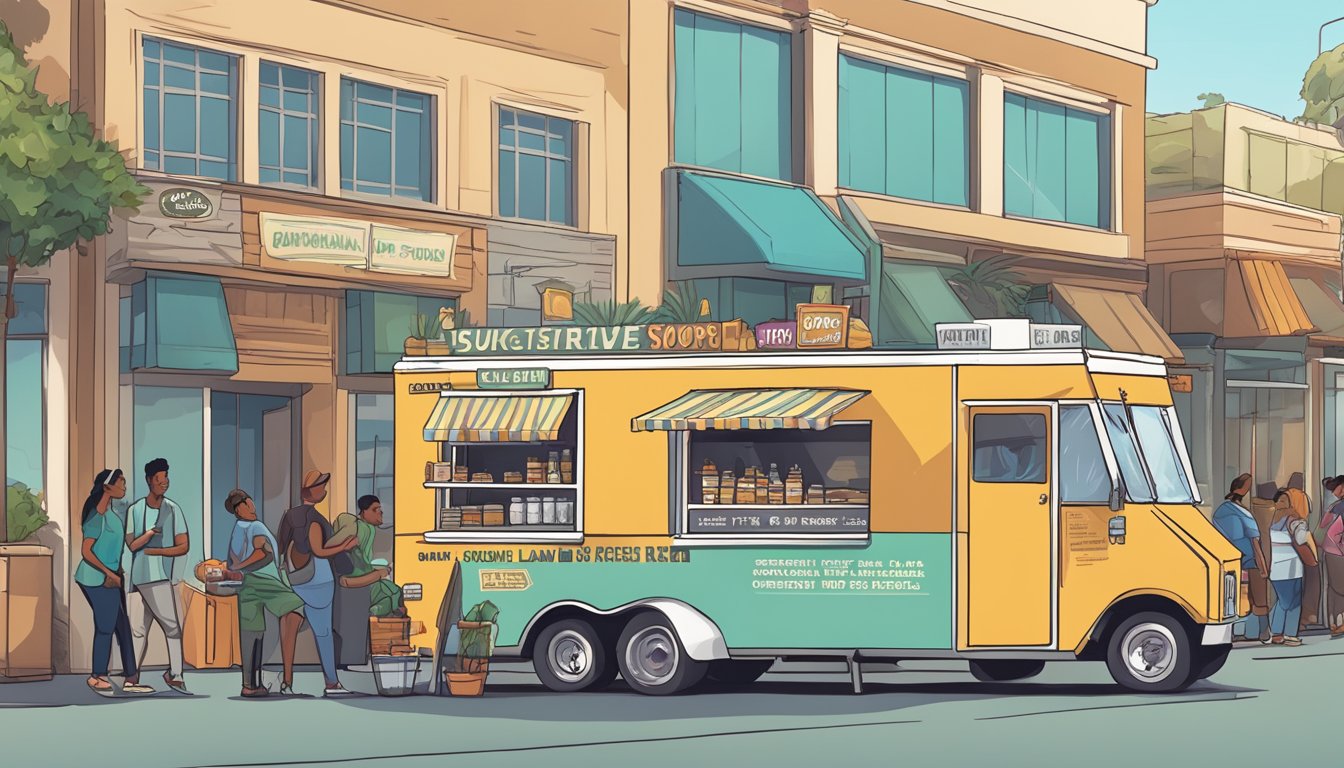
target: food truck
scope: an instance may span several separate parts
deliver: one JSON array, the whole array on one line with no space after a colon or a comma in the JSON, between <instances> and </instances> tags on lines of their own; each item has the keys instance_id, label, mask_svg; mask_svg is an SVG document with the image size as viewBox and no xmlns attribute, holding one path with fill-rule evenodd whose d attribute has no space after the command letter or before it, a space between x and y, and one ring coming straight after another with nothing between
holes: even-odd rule
<instances>
[{"instance_id":1,"label":"food truck","mask_svg":"<svg viewBox=\"0 0 1344 768\"><path fill-rule=\"evenodd\" d=\"M863 663L924 659L966 659L977 679L998 681L1031 677L1051 660L1103 661L1118 684L1141 691L1176 691L1217 671L1226 659L1240 605L1239 554L1194 506L1200 501L1161 359L1080 348L1078 328L995 321L939 328L936 351L582 352L561 335L547 353L504 356L461 353L511 347L458 345L449 356L404 358L396 367L396 561L399 578L423 585L424 601L408 603L411 615L433 629L449 593L469 604L490 599L500 610L496 655L531 660L544 686L557 691L598 690L619 676L641 694L676 694L706 679L741 684L757 679L776 659L829 657L848 662L858 690Z\"/></svg>"}]
</instances>

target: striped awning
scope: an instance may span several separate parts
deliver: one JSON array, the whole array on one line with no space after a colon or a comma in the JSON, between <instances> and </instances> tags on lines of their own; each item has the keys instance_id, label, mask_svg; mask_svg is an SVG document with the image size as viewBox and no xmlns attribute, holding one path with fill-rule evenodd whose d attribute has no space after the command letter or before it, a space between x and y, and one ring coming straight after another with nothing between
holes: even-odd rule
<instances>
[{"instance_id":1,"label":"striped awning","mask_svg":"<svg viewBox=\"0 0 1344 768\"><path fill-rule=\"evenodd\" d=\"M827 429L836 414L865 396L868 391L833 389L738 389L734 390L695 390L669 403L632 420L632 431L736 429Z\"/></svg>"},{"instance_id":2,"label":"striped awning","mask_svg":"<svg viewBox=\"0 0 1344 768\"><path fill-rule=\"evenodd\" d=\"M1319 331L1308 314L1294 290L1280 261L1267 259L1245 259L1237 262L1241 283L1249 310L1249 319L1253 327L1238 330L1240 335L1251 336L1284 336L1303 335ZM1235 286L1228 292L1235 294ZM1232 334L1225 329L1228 336Z\"/></svg>"},{"instance_id":3,"label":"striped awning","mask_svg":"<svg viewBox=\"0 0 1344 768\"><path fill-rule=\"evenodd\" d=\"M502 396L474 396L443 394L434 408L424 428L424 439L428 441L466 443L525 442L557 441L560 426L572 403L572 395Z\"/></svg>"}]
</instances>

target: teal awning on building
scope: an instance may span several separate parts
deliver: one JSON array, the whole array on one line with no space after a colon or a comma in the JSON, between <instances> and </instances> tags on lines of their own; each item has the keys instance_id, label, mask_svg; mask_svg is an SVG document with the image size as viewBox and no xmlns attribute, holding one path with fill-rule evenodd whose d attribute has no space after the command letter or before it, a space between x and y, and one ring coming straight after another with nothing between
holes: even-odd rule
<instances>
[{"instance_id":1,"label":"teal awning on building","mask_svg":"<svg viewBox=\"0 0 1344 768\"><path fill-rule=\"evenodd\" d=\"M974 318L954 292L938 267L922 264L887 261L883 263L880 289L877 294L877 321L874 341L876 346L936 346L935 323L973 322Z\"/></svg>"},{"instance_id":2,"label":"teal awning on building","mask_svg":"<svg viewBox=\"0 0 1344 768\"><path fill-rule=\"evenodd\" d=\"M809 188L681 170L672 171L675 179L676 263L682 277L701 277L696 268L711 268L723 277L723 267L736 267L736 276L784 279L791 275L854 283L865 282L867 273L865 247Z\"/></svg>"},{"instance_id":3,"label":"teal awning on building","mask_svg":"<svg viewBox=\"0 0 1344 768\"><path fill-rule=\"evenodd\" d=\"M133 287L127 308L123 303L122 359L126 369L148 369L235 373L238 369L238 356L224 293L220 281L213 277L181 274L151 273Z\"/></svg>"}]
</instances>

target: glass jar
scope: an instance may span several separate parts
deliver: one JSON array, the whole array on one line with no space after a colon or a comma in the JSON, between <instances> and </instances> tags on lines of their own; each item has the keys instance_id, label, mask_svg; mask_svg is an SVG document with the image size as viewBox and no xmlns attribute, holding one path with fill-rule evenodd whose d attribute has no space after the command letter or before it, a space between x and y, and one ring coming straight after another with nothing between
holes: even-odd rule
<instances>
[{"instance_id":1,"label":"glass jar","mask_svg":"<svg viewBox=\"0 0 1344 768\"><path fill-rule=\"evenodd\" d=\"M544 497L542 503L542 522L545 524L557 524L557 514L556 499L553 497Z\"/></svg>"},{"instance_id":2,"label":"glass jar","mask_svg":"<svg viewBox=\"0 0 1344 768\"><path fill-rule=\"evenodd\" d=\"M526 522L526 507L522 497L513 497L510 502L509 509L509 525L524 525Z\"/></svg>"},{"instance_id":3,"label":"glass jar","mask_svg":"<svg viewBox=\"0 0 1344 768\"><path fill-rule=\"evenodd\" d=\"M540 497L528 497L526 504L526 514L525 516L526 524L531 525L541 524L543 519L542 504Z\"/></svg>"}]
</instances>

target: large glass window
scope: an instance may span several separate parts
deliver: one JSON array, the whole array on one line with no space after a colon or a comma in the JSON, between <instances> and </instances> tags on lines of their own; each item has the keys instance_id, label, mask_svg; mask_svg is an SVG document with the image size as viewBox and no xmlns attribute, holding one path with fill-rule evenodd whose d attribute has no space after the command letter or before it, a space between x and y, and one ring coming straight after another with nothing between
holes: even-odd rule
<instances>
[{"instance_id":1,"label":"large glass window","mask_svg":"<svg viewBox=\"0 0 1344 768\"><path fill-rule=\"evenodd\" d=\"M710 430L689 432L685 479L686 500L683 532L689 534L850 533L867 534L871 476L871 428L869 424L836 424L824 430ZM791 515L785 511L800 507L816 515Z\"/></svg>"},{"instance_id":2,"label":"large glass window","mask_svg":"<svg viewBox=\"0 0 1344 768\"><path fill-rule=\"evenodd\" d=\"M1220 488L1226 488L1235 477L1244 472L1253 472L1255 498L1270 503L1277 488L1289 487L1295 476L1306 472L1308 430L1306 419L1307 388L1293 389L1280 387L1228 386L1225 391L1224 460ZM1333 474L1333 470L1327 466L1326 471Z\"/></svg>"},{"instance_id":3,"label":"large glass window","mask_svg":"<svg viewBox=\"0 0 1344 768\"><path fill-rule=\"evenodd\" d=\"M1039 414L977 414L973 422L973 480L982 483L1044 483L1047 479L1048 433L1046 416Z\"/></svg>"},{"instance_id":4,"label":"large glass window","mask_svg":"<svg viewBox=\"0 0 1344 768\"><path fill-rule=\"evenodd\" d=\"M259 148L260 155L259 178L263 184L288 184L314 189L318 184L319 74L308 70L264 61L260 65Z\"/></svg>"},{"instance_id":5,"label":"large glass window","mask_svg":"<svg viewBox=\"0 0 1344 768\"><path fill-rule=\"evenodd\" d=\"M346 374L389 373L403 354L405 340L413 332L415 315L427 316L437 330L441 308L457 308L457 299L369 291L347 291L343 339ZM463 313L456 317L457 328L466 327L469 318Z\"/></svg>"},{"instance_id":6,"label":"large glass window","mask_svg":"<svg viewBox=\"0 0 1344 768\"><path fill-rule=\"evenodd\" d=\"M432 201L434 174L432 96L343 77L340 92L341 137L341 189L377 195L410 197L425 201Z\"/></svg>"},{"instance_id":7,"label":"large glass window","mask_svg":"<svg viewBox=\"0 0 1344 768\"><path fill-rule=\"evenodd\" d=\"M384 512L384 527L392 528L395 514L394 451L395 422L393 416L393 395L389 394L353 394L355 437L353 464L349 471L354 480L354 500L369 494L379 497ZM390 559L391 537L379 537L374 544L377 556Z\"/></svg>"},{"instance_id":8,"label":"large glass window","mask_svg":"<svg viewBox=\"0 0 1344 768\"><path fill-rule=\"evenodd\" d=\"M574 225L574 186L574 122L506 108L499 108L498 172L499 208L501 216Z\"/></svg>"},{"instance_id":9,"label":"large glass window","mask_svg":"<svg viewBox=\"0 0 1344 768\"><path fill-rule=\"evenodd\" d=\"M814 284L747 278L707 278L690 281L698 298L709 298L713 320L728 321L739 318L752 325L772 320L790 320L795 318L797 304L810 302L814 288Z\"/></svg>"},{"instance_id":10,"label":"large glass window","mask_svg":"<svg viewBox=\"0 0 1344 768\"><path fill-rule=\"evenodd\" d=\"M1060 407L1060 451L1059 464L1061 491L1061 502L1065 504L1108 504L1111 488L1111 479L1090 407L1083 405L1069 405Z\"/></svg>"},{"instance_id":11,"label":"large glass window","mask_svg":"<svg viewBox=\"0 0 1344 768\"><path fill-rule=\"evenodd\" d=\"M45 430L46 401L45 361L47 338L47 285L35 283L17 283L14 287L18 315L11 320L6 355L6 502L10 517L8 522L11 532L28 534L45 506L46 435ZM4 285L0 285L0 302L3 302Z\"/></svg>"},{"instance_id":12,"label":"large glass window","mask_svg":"<svg viewBox=\"0 0 1344 768\"><path fill-rule=\"evenodd\" d=\"M677 163L721 169L726 171L789 180L792 176L792 116L791 41L788 33L736 23L720 18L679 9L674 12L675 44L674 158Z\"/></svg>"},{"instance_id":13,"label":"large glass window","mask_svg":"<svg viewBox=\"0 0 1344 768\"><path fill-rule=\"evenodd\" d=\"M1009 94L1005 96L1004 171L1005 212L1012 215L1105 228L1110 227L1111 146L1110 117L1016 94Z\"/></svg>"},{"instance_id":14,"label":"large glass window","mask_svg":"<svg viewBox=\"0 0 1344 768\"><path fill-rule=\"evenodd\" d=\"M237 58L230 55L145 37L143 44L144 83L143 88L143 168L169 173L234 181L237 177L237 111Z\"/></svg>"},{"instance_id":15,"label":"large glass window","mask_svg":"<svg viewBox=\"0 0 1344 768\"><path fill-rule=\"evenodd\" d=\"M141 467L153 458L164 457L170 464L171 487L167 495L182 508L187 523L190 545L187 555L175 559L175 579L195 581L194 566L207 556L206 516L202 509L213 501L204 499L206 469L203 462L205 433L204 421L206 401L202 389L136 386L133 390L133 445L131 461L124 469L128 483L127 502L144 497L148 489Z\"/></svg>"},{"instance_id":16,"label":"large glass window","mask_svg":"<svg viewBox=\"0 0 1344 768\"><path fill-rule=\"evenodd\" d=\"M887 66L842 54L839 67L839 184L843 187L920 200L964 206L968 204L969 176L969 85L966 81Z\"/></svg>"}]
</instances>

